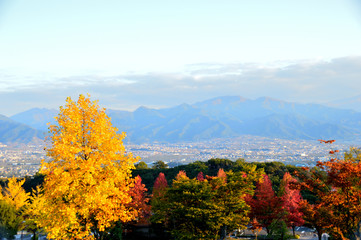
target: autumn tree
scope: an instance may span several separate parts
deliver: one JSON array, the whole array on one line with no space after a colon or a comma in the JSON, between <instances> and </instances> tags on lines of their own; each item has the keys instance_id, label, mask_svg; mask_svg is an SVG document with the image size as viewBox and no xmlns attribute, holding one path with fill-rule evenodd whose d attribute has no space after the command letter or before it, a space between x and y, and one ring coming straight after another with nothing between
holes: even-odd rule
<instances>
[{"instance_id":1,"label":"autumn tree","mask_svg":"<svg viewBox=\"0 0 361 240\"><path fill-rule=\"evenodd\" d=\"M204 180L204 176L203 172L199 172L197 176L197 180L202 181Z\"/></svg>"},{"instance_id":2,"label":"autumn tree","mask_svg":"<svg viewBox=\"0 0 361 240\"><path fill-rule=\"evenodd\" d=\"M303 215L302 211L300 211L300 204L302 201L302 197L300 193L300 190L292 188L291 187L290 185L296 183L296 179L295 179L287 172L286 172L283 177L282 183L283 189L283 194L282 199L284 211L285 209L287 213L285 217L286 222L289 227L292 227L293 232L293 236L295 236L295 227L298 226L302 226L304 222Z\"/></svg>"},{"instance_id":3,"label":"autumn tree","mask_svg":"<svg viewBox=\"0 0 361 240\"><path fill-rule=\"evenodd\" d=\"M13 177L9 179L8 180L7 186L3 189L3 193L0 197L1 198L3 199L11 205L13 205L17 211L20 211L24 206L28 204L29 194L24 191L23 187L22 187L25 181L25 179L21 180L16 179L18 178Z\"/></svg>"},{"instance_id":4,"label":"autumn tree","mask_svg":"<svg viewBox=\"0 0 361 240\"><path fill-rule=\"evenodd\" d=\"M332 225L329 229L334 235L338 235L340 238L361 239L361 164L357 159L351 158L340 159L336 158L333 158L326 162L319 162L318 165L327 172L327 183L331 188L332 190L321 196L322 201L332 214Z\"/></svg>"},{"instance_id":5,"label":"autumn tree","mask_svg":"<svg viewBox=\"0 0 361 240\"><path fill-rule=\"evenodd\" d=\"M142 178L138 175L134 180L134 185L130 189L129 193L132 198L132 200L129 205L137 214L136 218L144 222L149 217L150 213L150 205L147 203L151 200L150 199L147 194L147 189L143 183L142 185Z\"/></svg>"},{"instance_id":6,"label":"autumn tree","mask_svg":"<svg viewBox=\"0 0 361 240\"><path fill-rule=\"evenodd\" d=\"M14 205L12 205L6 201L2 199L0 199L0 238L13 239L17 232L20 227L22 220L17 214L17 211Z\"/></svg>"},{"instance_id":7,"label":"autumn tree","mask_svg":"<svg viewBox=\"0 0 361 240\"><path fill-rule=\"evenodd\" d=\"M168 187L165 194L163 203L160 205L152 205L153 217L163 222L173 236L182 239L214 239L223 238L235 228L244 227L249 221L248 214L250 207L245 200L246 194L253 194L253 182L258 180L262 175L254 167L247 168L246 172L237 172L218 170L218 174L214 177L206 176L206 178L188 178L184 171L180 171L174 180L172 186Z\"/></svg>"},{"instance_id":8,"label":"autumn tree","mask_svg":"<svg viewBox=\"0 0 361 240\"><path fill-rule=\"evenodd\" d=\"M16 229L13 229L15 232L19 230L24 229L25 225L23 224L26 217L24 213L29 204L29 194L24 191L23 187L22 187L26 179L20 180L14 177L8 179L6 186L2 189L2 193L0 193L0 200L6 202L1 205L8 210L10 215L12 215L14 210L15 218L18 224L11 224L12 228L16 226ZM8 207L5 207L7 203Z\"/></svg>"},{"instance_id":9,"label":"autumn tree","mask_svg":"<svg viewBox=\"0 0 361 240\"><path fill-rule=\"evenodd\" d=\"M319 239L321 234L325 229L336 239L360 239L361 235L361 171L360 156L357 151L351 149L351 151L345 154L343 159L336 156L337 150L330 150L331 159L324 162L318 162L315 169L308 169L300 177L302 180L300 187L313 193L316 197L315 203L303 203L302 206L306 221L314 224L319 234ZM319 140L323 143L329 144L334 142L334 140Z\"/></svg>"},{"instance_id":10,"label":"autumn tree","mask_svg":"<svg viewBox=\"0 0 361 240\"><path fill-rule=\"evenodd\" d=\"M321 202L313 203L313 204L308 202L307 200L303 200L300 204L300 210L303 214L303 218L306 224L316 230L318 237L319 240L323 239L322 238L322 234L326 232L326 229L332 225L332 221L331 220L332 218L328 208Z\"/></svg>"},{"instance_id":11,"label":"autumn tree","mask_svg":"<svg viewBox=\"0 0 361 240\"><path fill-rule=\"evenodd\" d=\"M160 172L154 183L153 190L153 199L164 196L166 189L168 186L167 180L166 179L164 173Z\"/></svg>"},{"instance_id":12,"label":"autumn tree","mask_svg":"<svg viewBox=\"0 0 361 240\"><path fill-rule=\"evenodd\" d=\"M277 196L272 188L271 182L268 176L264 175L262 180L258 182L254 195L254 197L249 199L249 202L252 208L250 215L251 218L256 218L259 224L266 228L268 234L272 234L269 227L274 220L282 220L285 214L282 208L283 203L282 198Z\"/></svg>"},{"instance_id":13,"label":"autumn tree","mask_svg":"<svg viewBox=\"0 0 361 240\"><path fill-rule=\"evenodd\" d=\"M112 126L110 119L106 114L104 109L99 107L97 101L91 101L89 96L80 95L77 101L67 98L65 107L60 107L60 114L56 117L57 125L49 125L50 145L46 149L50 162L42 161L41 173L46 174L43 187L44 208L48 214L41 214L37 220L38 225L45 229L51 239L100 239L106 235L105 229L111 227L116 221L127 222L133 220L137 215L136 210L128 207L132 199L129 192L134 183L131 177L131 172L137 159L133 157L131 153L126 153L123 143L124 133L118 134L116 128Z\"/></svg>"}]
</instances>

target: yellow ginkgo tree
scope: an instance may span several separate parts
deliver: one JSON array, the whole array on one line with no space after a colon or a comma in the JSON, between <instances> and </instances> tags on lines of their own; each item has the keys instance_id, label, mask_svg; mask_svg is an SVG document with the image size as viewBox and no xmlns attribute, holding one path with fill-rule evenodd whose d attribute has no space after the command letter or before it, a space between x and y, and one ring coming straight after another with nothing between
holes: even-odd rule
<instances>
[{"instance_id":1,"label":"yellow ginkgo tree","mask_svg":"<svg viewBox=\"0 0 361 240\"><path fill-rule=\"evenodd\" d=\"M4 199L7 203L15 207L16 211L20 211L23 208L28 204L29 197L29 193L26 193L22 186L24 184L25 180L26 179L20 180L18 182L17 178L13 177L8 179L8 181L7 186L3 189L3 193L0 197L0 198Z\"/></svg>"},{"instance_id":2,"label":"yellow ginkgo tree","mask_svg":"<svg viewBox=\"0 0 361 240\"><path fill-rule=\"evenodd\" d=\"M117 128L113 127L109 118L106 114L104 109L99 107L97 101L91 101L89 96L80 95L77 101L67 98L65 107L60 107L60 112L56 119L58 124L49 126L50 144L46 149L50 162L43 161L41 171L46 176L43 187L43 214L39 214L37 224L45 230L51 239L103 239L107 233L106 229L116 222L127 222L133 220L137 215L137 210L128 206L132 199L129 192L135 180L131 178L131 172L137 159L130 153L126 153L123 144L124 133L117 133Z\"/></svg>"}]
</instances>

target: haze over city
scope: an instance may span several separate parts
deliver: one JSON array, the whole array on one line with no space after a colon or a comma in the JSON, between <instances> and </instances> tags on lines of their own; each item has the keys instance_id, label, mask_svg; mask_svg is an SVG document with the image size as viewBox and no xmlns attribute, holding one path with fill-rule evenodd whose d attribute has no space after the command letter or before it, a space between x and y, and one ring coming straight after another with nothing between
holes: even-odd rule
<instances>
[{"instance_id":1,"label":"haze over city","mask_svg":"<svg viewBox=\"0 0 361 240\"><path fill-rule=\"evenodd\" d=\"M0 107L0 113L9 116L34 107L57 108L62 105L67 95L75 98L81 93L90 93L93 99L99 99L101 106L114 109L133 110L142 105L157 108L172 106L183 103L192 103L217 96L236 95L251 98L266 96L289 101L327 103L331 101L361 95L359 80L361 69L361 4L355 0L289 1L285 0L267 1L208 1L110 1L104 2L83 0L54 2L43 0L26 1L16 0L2 0L0 4L0 99L3 103Z\"/></svg>"}]
</instances>

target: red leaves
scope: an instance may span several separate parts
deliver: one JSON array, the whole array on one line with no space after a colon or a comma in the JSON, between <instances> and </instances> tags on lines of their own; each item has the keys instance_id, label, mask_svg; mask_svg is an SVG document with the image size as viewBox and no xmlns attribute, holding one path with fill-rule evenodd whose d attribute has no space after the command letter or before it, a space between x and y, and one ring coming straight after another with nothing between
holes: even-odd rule
<instances>
[{"instance_id":1,"label":"red leaves","mask_svg":"<svg viewBox=\"0 0 361 240\"><path fill-rule=\"evenodd\" d=\"M197 180L200 181L204 181L205 180L203 172L199 172L197 176Z\"/></svg>"},{"instance_id":2,"label":"red leaves","mask_svg":"<svg viewBox=\"0 0 361 240\"><path fill-rule=\"evenodd\" d=\"M165 191L168 186L167 180L166 179L164 173L161 172L156 179L153 188L153 198L163 197L162 196L164 195Z\"/></svg>"},{"instance_id":3,"label":"red leaves","mask_svg":"<svg viewBox=\"0 0 361 240\"><path fill-rule=\"evenodd\" d=\"M331 144L335 142L335 140L324 140L320 139L318 140L320 143Z\"/></svg>"},{"instance_id":4,"label":"red leaves","mask_svg":"<svg viewBox=\"0 0 361 240\"><path fill-rule=\"evenodd\" d=\"M287 221L287 223L291 226L300 226L304 223L302 211L301 213L300 208L300 204L302 200L302 197L299 190L293 189L289 187L297 181L287 172L288 173L285 173L282 181L285 189L284 191L283 200L283 207L288 213L286 217Z\"/></svg>"},{"instance_id":5,"label":"red leaves","mask_svg":"<svg viewBox=\"0 0 361 240\"><path fill-rule=\"evenodd\" d=\"M147 204L150 199L146 196L146 193L147 189L143 183L142 185L142 180L140 176L138 175L134 180L134 185L130 190L130 194L132 198L132 202L130 203L130 207L134 208L138 213L138 216L142 219L150 214L150 205Z\"/></svg>"},{"instance_id":6,"label":"red leaves","mask_svg":"<svg viewBox=\"0 0 361 240\"><path fill-rule=\"evenodd\" d=\"M272 222L273 220L278 218L281 213L282 209L282 202L280 198L276 196L272 188L271 182L268 176L264 175L263 181L258 183L255 192L254 198L249 200L248 201L252 208L251 218L256 218L262 226L267 228Z\"/></svg>"}]
</instances>

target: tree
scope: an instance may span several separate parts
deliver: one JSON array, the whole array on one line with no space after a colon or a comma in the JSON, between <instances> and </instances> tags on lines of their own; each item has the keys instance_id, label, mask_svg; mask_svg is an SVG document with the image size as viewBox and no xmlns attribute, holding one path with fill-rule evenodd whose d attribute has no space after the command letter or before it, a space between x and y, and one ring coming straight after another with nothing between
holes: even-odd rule
<instances>
[{"instance_id":1,"label":"tree","mask_svg":"<svg viewBox=\"0 0 361 240\"><path fill-rule=\"evenodd\" d=\"M283 199L283 208L287 211L286 218L286 222L288 226L292 227L293 232L293 236L295 236L295 227L298 226L302 226L304 222L303 218L303 214L300 210L300 204L302 200L302 197L299 190L297 189L291 189L290 184L295 184L296 180L287 172L286 172L283 177L282 184L284 191L284 193L282 197Z\"/></svg>"},{"instance_id":2,"label":"tree","mask_svg":"<svg viewBox=\"0 0 361 240\"><path fill-rule=\"evenodd\" d=\"M24 227L23 221L25 217L24 211L25 211L29 204L29 194L24 191L23 186L25 179L18 181L18 178L13 177L8 179L7 186L3 190L1 195L0 193L0 200L6 202L10 207L8 207L3 203L2 207L6 207L6 210L2 209L5 211L9 211L10 217L13 213L12 207L14 210L16 216L15 220L19 222L15 224L14 221L9 228L16 232L15 233L19 230L23 229ZM6 221L8 222L10 218L6 218ZM5 225L2 230L7 229ZM14 228L16 225L16 229Z\"/></svg>"},{"instance_id":3,"label":"tree","mask_svg":"<svg viewBox=\"0 0 361 240\"><path fill-rule=\"evenodd\" d=\"M208 181L199 181L195 179L190 179L185 176L184 172L180 172L177 178L173 181L173 185L168 190L166 194L166 201L163 203L165 208L159 208L157 205L152 208L157 210L156 212L163 221L173 236L180 239L216 239L222 223L218 221L222 216L216 202L214 201L215 193Z\"/></svg>"},{"instance_id":4,"label":"tree","mask_svg":"<svg viewBox=\"0 0 361 240\"><path fill-rule=\"evenodd\" d=\"M304 172L301 176L302 181L299 186L311 192L316 196L316 200L314 204L303 203L303 210L305 214L305 219L309 222L313 223L315 227L318 225L318 230L319 238L325 227L334 239L360 239L361 231L361 171L360 156L357 151L353 150L345 154L344 159L340 159L333 156L339 150L331 150L329 154L333 155L329 161L322 162L318 162L315 168ZM323 143L333 143L335 140L319 140Z\"/></svg>"},{"instance_id":5,"label":"tree","mask_svg":"<svg viewBox=\"0 0 361 240\"><path fill-rule=\"evenodd\" d=\"M60 114L56 117L57 125L50 125L49 129L50 137L50 146L46 148L47 156L52 159L49 163L42 161L41 171L45 176L43 191L44 204L47 214L41 214L37 220L38 224L46 230L49 238L58 239L101 239L106 235L105 229L111 227L116 221L127 222L133 220L137 215L136 209L128 208L132 198L129 192L134 183L131 177L131 172L137 159L130 153L126 153L122 141L126 133L118 134L116 128L112 126L110 119L105 113L105 109L99 108L97 101L91 101L89 96L80 95L78 101L67 98L65 107L60 107Z\"/></svg>"},{"instance_id":6,"label":"tree","mask_svg":"<svg viewBox=\"0 0 361 240\"><path fill-rule=\"evenodd\" d=\"M327 172L327 183L332 189L324 195L320 196L324 205L325 205L332 214L332 225L329 229L333 235L337 235L341 238L360 239L361 237L361 163L353 158L340 159L334 158L326 162L319 162L318 165Z\"/></svg>"},{"instance_id":7,"label":"tree","mask_svg":"<svg viewBox=\"0 0 361 240\"><path fill-rule=\"evenodd\" d=\"M168 168L168 165L162 161L158 160L160 161L155 162L152 168L155 169L164 169Z\"/></svg>"},{"instance_id":8,"label":"tree","mask_svg":"<svg viewBox=\"0 0 361 240\"><path fill-rule=\"evenodd\" d=\"M153 198L156 198L163 197L165 193L166 189L168 186L168 184L166 179L164 173L160 172L154 183L153 190Z\"/></svg>"},{"instance_id":9,"label":"tree","mask_svg":"<svg viewBox=\"0 0 361 240\"><path fill-rule=\"evenodd\" d=\"M246 194L253 194L253 182L258 180L261 176L260 172L255 171L255 166L247 168L245 172L236 172L219 170L217 176L213 177L207 176L206 179L188 178L184 171L180 171L174 180L172 186L167 188L161 204L152 204L152 210L154 214L152 219L165 224L171 234L180 239L218 239L220 231L223 240L229 232L236 228L245 226L249 221L248 215L250 207L245 200Z\"/></svg>"},{"instance_id":10,"label":"tree","mask_svg":"<svg viewBox=\"0 0 361 240\"><path fill-rule=\"evenodd\" d=\"M260 225L266 228L268 234L271 234L271 229L269 228L271 224L274 220L280 220L284 218L284 213L282 207L283 201L282 203L282 198L276 196L274 191L273 191L271 182L267 175L264 175L262 180L258 182L257 186L255 191L254 198L250 199L250 204L252 208L250 215L251 218L256 218Z\"/></svg>"},{"instance_id":11,"label":"tree","mask_svg":"<svg viewBox=\"0 0 361 240\"><path fill-rule=\"evenodd\" d=\"M135 163L135 168L138 169L148 169L148 165L143 161L138 162L136 165Z\"/></svg>"},{"instance_id":12,"label":"tree","mask_svg":"<svg viewBox=\"0 0 361 240\"><path fill-rule=\"evenodd\" d=\"M147 189L143 183L142 185L142 178L138 175L135 179L134 185L130 190L130 194L132 198L132 200L130 203L130 207L132 207L138 215L137 216L138 221L142 220L145 221L145 219L149 217L150 213L150 206L148 203L150 199L146 194L147 190Z\"/></svg>"},{"instance_id":13,"label":"tree","mask_svg":"<svg viewBox=\"0 0 361 240\"><path fill-rule=\"evenodd\" d=\"M321 240L322 238L322 234L325 232L326 228L330 227L332 225L331 220L332 218L330 213L328 209L321 203L310 204L307 200L303 200L300 204L300 210L302 211L304 220L305 220L305 224L315 228L316 231L318 235L318 239Z\"/></svg>"},{"instance_id":14,"label":"tree","mask_svg":"<svg viewBox=\"0 0 361 240\"><path fill-rule=\"evenodd\" d=\"M9 204L14 206L17 211L20 211L24 206L28 204L29 196L22 187L25 181L25 179L18 181L17 178L13 177L8 180L7 187L2 191L4 192L2 198L9 203Z\"/></svg>"},{"instance_id":15,"label":"tree","mask_svg":"<svg viewBox=\"0 0 361 240\"><path fill-rule=\"evenodd\" d=\"M168 188L168 184L166 179L164 173L161 172L155 180L153 187L151 202L151 210L153 214L151 215L150 219L153 228L158 235L163 235L164 233L165 225L165 220L162 216L163 212L167 211L167 205L166 207L167 200L165 196L166 193Z\"/></svg>"},{"instance_id":16,"label":"tree","mask_svg":"<svg viewBox=\"0 0 361 240\"><path fill-rule=\"evenodd\" d=\"M203 172L199 172L197 176L197 180L202 181L204 180L204 176Z\"/></svg>"},{"instance_id":17,"label":"tree","mask_svg":"<svg viewBox=\"0 0 361 240\"><path fill-rule=\"evenodd\" d=\"M0 201L0 239L6 238L9 239L13 239L17 232L19 228L22 221L22 219L17 215L17 211L14 205L13 205L2 199Z\"/></svg>"},{"instance_id":18,"label":"tree","mask_svg":"<svg viewBox=\"0 0 361 240\"><path fill-rule=\"evenodd\" d=\"M32 239L37 240L41 231L37 223L37 219L41 217L42 215L46 215L48 210L44 208L44 202L45 200L42 193L43 191L41 187L37 186L34 190L33 188L31 195L29 199L30 202L25 209L23 214L24 216L25 224L24 222L26 231L31 232L33 235Z\"/></svg>"}]
</instances>

